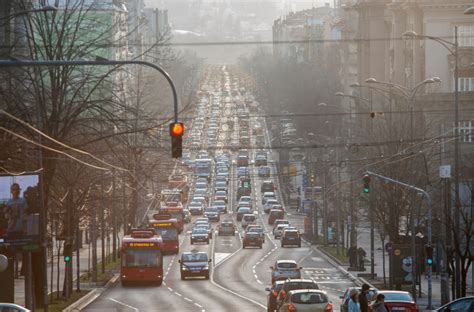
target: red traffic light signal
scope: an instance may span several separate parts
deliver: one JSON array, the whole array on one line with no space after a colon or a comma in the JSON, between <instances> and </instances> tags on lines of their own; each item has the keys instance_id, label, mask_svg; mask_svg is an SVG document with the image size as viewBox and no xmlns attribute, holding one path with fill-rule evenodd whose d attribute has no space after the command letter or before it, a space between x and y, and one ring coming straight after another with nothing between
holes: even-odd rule
<instances>
[{"instance_id":1,"label":"red traffic light signal","mask_svg":"<svg viewBox=\"0 0 474 312\"><path fill-rule=\"evenodd\" d=\"M173 137L179 137L183 136L184 132L184 124L180 122L174 122L170 124L170 135Z\"/></svg>"}]
</instances>

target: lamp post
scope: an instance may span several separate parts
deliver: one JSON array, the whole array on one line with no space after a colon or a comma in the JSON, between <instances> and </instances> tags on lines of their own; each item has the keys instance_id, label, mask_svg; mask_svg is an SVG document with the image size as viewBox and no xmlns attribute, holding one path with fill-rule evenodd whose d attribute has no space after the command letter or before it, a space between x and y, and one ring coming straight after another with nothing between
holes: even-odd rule
<instances>
[{"instance_id":1,"label":"lamp post","mask_svg":"<svg viewBox=\"0 0 474 312\"><path fill-rule=\"evenodd\" d=\"M440 82L442 80L438 77L434 77L426 79L419 83L411 89L398 84L393 83L389 82L382 82L378 81L374 78L366 78L365 82L371 84L379 84L388 86L394 88L402 93L404 97L408 100L411 112L410 115L410 136L413 141L414 137L414 112L415 100L416 94L421 87L425 85Z\"/></svg>"},{"instance_id":2,"label":"lamp post","mask_svg":"<svg viewBox=\"0 0 474 312\"><path fill-rule=\"evenodd\" d=\"M454 26L454 42L438 37L423 35L419 35L413 31L407 31L402 34L403 38L420 39L428 39L436 42L443 46L455 59L454 68L454 148L454 173L455 195L455 205L454 220L456 229L459 229L460 225L460 215L459 178L459 103L458 58L458 49L459 45L458 40L458 26ZM459 256L456 252L455 263L455 276L456 298L461 297L461 261ZM471 7L464 12L464 14L474 14L474 7ZM457 230L455 231L455 241L459 241L460 238ZM442 292L447 291L445 288Z\"/></svg>"}]
</instances>

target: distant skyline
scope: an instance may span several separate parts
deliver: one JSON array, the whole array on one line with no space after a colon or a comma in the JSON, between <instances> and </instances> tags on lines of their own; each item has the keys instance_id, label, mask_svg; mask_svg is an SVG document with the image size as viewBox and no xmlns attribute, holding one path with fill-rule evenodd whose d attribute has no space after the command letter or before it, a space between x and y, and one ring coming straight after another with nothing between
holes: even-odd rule
<instances>
[{"instance_id":1,"label":"distant skyline","mask_svg":"<svg viewBox=\"0 0 474 312\"><path fill-rule=\"evenodd\" d=\"M291 5L295 5L299 6L300 5L307 6L312 4L316 7L324 6L326 2L333 6L335 0L288 0ZM233 3L240 2L251 2L260 1L280 3L287 0L220 0L222 3L223 2L235 2ZM146 7L156 7L163 8L161 4L165 2L164 0L145 0ZM197 0L174 0L174 2L180 1L192 3ZM219 1L219 0L206 0L204 1L211 2L215 2Z\"/></svg>"}]
</instances>

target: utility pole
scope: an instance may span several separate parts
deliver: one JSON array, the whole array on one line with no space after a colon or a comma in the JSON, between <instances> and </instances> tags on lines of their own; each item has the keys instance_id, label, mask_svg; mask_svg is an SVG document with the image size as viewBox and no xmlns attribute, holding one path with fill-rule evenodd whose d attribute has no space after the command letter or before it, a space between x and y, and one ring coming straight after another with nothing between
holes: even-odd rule
<instances>
[{"instance_id":1,"label":"utility pole","mask_svg":"<svg viewBox=\"0 0 474 312\"><path fill-rule=\"evenodd\" d=\"M112 248L112 257L114 263L116 261L117 251L117 231L116 210L115 208L116 204L116 185L115 174L115 170L113 167L112 172L112 198L111 203L112 225L112 233L113 237L112 242L113 247Z\"/></svg>"},{"instance_id":2,"label":"utility pole","mask_svg":"<svg viewBox=\"0 0 474 312\"><path fill-rule=\"evenodd\" d=\"M92 254L92 282L97 282L97 213L98 197L97 199L92 207L91 224L91 234Z\"/></svg>"},{"instance_id":3,"label":"utility pole","mask_svg":"<svg viewBox=\"0 0 474 312\"><path fill-rule=\"evenodd\" d=\"M104 191L103 180L100 185L101 193L101 207L100 211L101 225L100 224L101 230L101 273L105 273L105 261L106 263L105 254L105 212L107 204L106 205L106 200Z\"/></svg>"}]
</instances>

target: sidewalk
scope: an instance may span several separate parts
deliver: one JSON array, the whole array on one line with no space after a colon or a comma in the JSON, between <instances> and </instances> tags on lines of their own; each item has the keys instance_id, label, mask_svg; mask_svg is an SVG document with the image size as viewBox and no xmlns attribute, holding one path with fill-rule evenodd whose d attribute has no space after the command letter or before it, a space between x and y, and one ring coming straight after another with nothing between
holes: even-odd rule
<instances>
[{"instance_id":1,"label":"sidewalk","mask_svg":"<svg viewBox=\"0 0 474 312\"><path fill-rule=\"evenodd\" d=\"M354 275L358 276L362 275L364 279L375 284L384 286L383 275L383 258L385 253L386 286L389 290L389 255L385 251L377 231L374 236L374 244L375 248L374 257L374 271L376 275L376 280L370 280L367 278L370 274L370 227L358 227L357 230L358 235L357 240L357 247L360 247L367 252L365 265L366 271L362 272L358 271L351 271ZM419 295L419 291L416 300L419 305L421 310L425 310L428 304L428 279L422 274L421 281L421 298ZM436 308L441 305L441 298L440 277L437 275L433 275L432 280L432 305Z\"/></svg>"},{"instance_id":2,"label":"sidewalk","mask_svg":"<svg viewBox=\"0 0 474 312\"><path fill-rule=\"evenodd\" d=\"M51 293L51 267L53 264L53 293L57 290L58 285L57 280L57 263L58 265L57 249L53 248L54 260L55 261L51 262L51 257L48 257L47 271L48 283L48 293ZM91 244L83 244L83 247L79 251L80 273L88 272L89 268L91 268L91 264L88 260L92 258L92 254L90 250ZM25 281L24 276L19 276L19 278L15 278L14 284L15 290L15 299L14 303L24 306L25 304ZM59 291L62 291L65 269L62 253L60 253L59 262ZM73 280L73 289L76 290L77 258L74 250L71 264L72 262ZM100 262L102 250L101 246L102 242L100 238L97 241L97 256L98 262ZM107 239L105 243L106 255L108 254L107 243ZM112 240L110 240L110 251L112 248ZM98 272L100 272L100 265L98 265ZM19 268L21 268L21 260L19 263ZM124 236L120 232L119 237Z\"/></svg>"}]
</instances>

